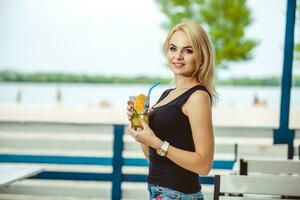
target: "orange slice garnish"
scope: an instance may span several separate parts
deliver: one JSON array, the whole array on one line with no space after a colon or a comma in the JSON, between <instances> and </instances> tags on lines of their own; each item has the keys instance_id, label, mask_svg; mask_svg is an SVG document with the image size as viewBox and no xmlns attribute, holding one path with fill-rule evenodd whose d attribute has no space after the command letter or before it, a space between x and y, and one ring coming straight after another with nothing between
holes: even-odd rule
<instances>
[{"instance_id":1,"label":"orange slice garnish","mask_svg":"<svg viewBox=\"0 0 300 200\"><path fill-rule=\"evenodd\" d=\"M144 112L144 107L146 100L146 96L143 94L138 95L135 99L134 103L134 107L135 111L139 114L143 114Z\"/></svg>"}]
</instances>

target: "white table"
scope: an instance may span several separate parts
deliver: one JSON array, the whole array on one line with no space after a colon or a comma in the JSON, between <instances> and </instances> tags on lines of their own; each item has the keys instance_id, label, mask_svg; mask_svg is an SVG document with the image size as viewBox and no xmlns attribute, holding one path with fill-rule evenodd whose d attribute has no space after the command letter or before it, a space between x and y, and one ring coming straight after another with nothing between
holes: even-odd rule
<instances>
[{"instance_id":1,"label":"white table","mask_svg":"<svg viewBox=\"0 0 300 200\"><path fill-rule=\"evenodd\" d=\"M2 188L8 186L14 182L33 176L38 174L42 172L43 170L43 168L39 166L35 166L19 165L9 165L5 164L5 165L0 164L0 188Z\"/></svg>"}]
</instances>

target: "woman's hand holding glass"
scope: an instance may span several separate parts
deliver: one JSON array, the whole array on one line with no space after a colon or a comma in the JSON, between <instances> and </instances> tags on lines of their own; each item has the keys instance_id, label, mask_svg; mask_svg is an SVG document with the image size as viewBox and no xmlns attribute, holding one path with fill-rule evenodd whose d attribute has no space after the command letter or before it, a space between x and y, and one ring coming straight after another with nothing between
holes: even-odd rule
<instances>
[{"instance_id":1,"label":"woman's hand holding glass","mask_svg":"<svg viewBox=\"0 0 300 200\"><path fill-rule=\"evenodd\" d=\"M127 117L130 123L130 126L133 127L132 118L133 120L134 112L134 104L133 100L128 100L127 105ZM149 109L146 109L145 113L144 115L150 116L149 115L153 110L152 108L148 108ZM137 128L138 130L138 127L134 127Z\"/></svg>"},{"instance_id":2,"label":"woman's hand holding glass","mask_svg":"<svg viewBox=\"0 0 300 200\"><path fill-rule=\"evenodd\" d=\"M127 113L128 119L130 122L130 126L129 124L128 130L131 135L136 141L148 146L155 148L159 147L160 143L162 142L159 138L155 136L155 134L145 121L143 118L143 115L140 116L141 124L142 122L142 127L134 127L132 123L132 119L134 111L133 108L133 101L128 101L127 106ZM146 113L149 114L154 110L150 108L148 109L147 109Z\"/></svg>"}]
</instances>

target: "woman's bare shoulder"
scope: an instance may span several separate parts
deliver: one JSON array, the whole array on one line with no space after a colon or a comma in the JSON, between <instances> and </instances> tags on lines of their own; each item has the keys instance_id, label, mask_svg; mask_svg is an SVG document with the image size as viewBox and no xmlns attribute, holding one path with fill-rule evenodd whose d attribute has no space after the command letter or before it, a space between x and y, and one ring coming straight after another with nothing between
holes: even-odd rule
<instances>
[{"instance_id":1,"label":"woman's bare shoulder","mask_svg":"<svg viewBox=\"0 0 300 200\"><path fill-rule=\"evenodd\" d=\"M205 104L209 103L210 105L210 96L207 91L201 90L196 90L196 91L192 93L187 102L188 103L194 105Z\"/></svg>"}]
</instances>

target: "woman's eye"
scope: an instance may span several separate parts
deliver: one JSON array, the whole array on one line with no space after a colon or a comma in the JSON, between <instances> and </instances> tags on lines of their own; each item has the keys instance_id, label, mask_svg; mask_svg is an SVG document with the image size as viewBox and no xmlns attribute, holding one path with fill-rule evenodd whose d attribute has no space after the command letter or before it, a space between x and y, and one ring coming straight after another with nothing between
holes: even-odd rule
<instances>
[{"instance_id":1,"label":"woman's eye","mask_svg":"<svg viewBox=\"0 0 300 200\"><path fill-rule=\"evenodd\" d=\"M176 48L174 47L169 47L169 50L172 51L176 51Z\"/></svg>"},{"instance_id":2,"label":"woman's eye","mask_svg":"<svg viewBox=\"0 0 300 200\"><path fill-rule=\"evenodd\" d=\"M191 49L186 49L185 48L184 53L189 54L193 53L193 50Z\"/></svg>"}]
</instances>

